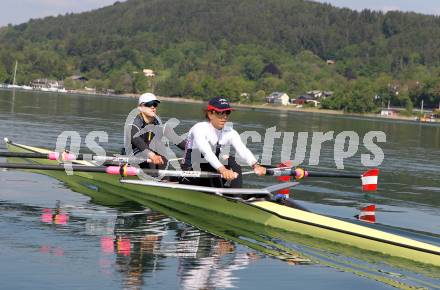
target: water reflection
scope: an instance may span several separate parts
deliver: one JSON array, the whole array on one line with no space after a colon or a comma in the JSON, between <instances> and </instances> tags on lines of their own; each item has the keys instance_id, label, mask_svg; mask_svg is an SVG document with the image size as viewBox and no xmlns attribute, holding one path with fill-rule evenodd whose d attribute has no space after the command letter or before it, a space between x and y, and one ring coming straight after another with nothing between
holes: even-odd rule
<instances>
[{"instance_id":1,"label":"water reflection","mask_svg":"<svg viewBox=\"0 0 440 290\"><path fill-rule=\"evenodd\" d=\"M236 287L235 282L239 279L234 275L235 271L246 268L250 263L259 259L260 255L255 252L238 253L234 243L207 233L186 224L180 223L158 212L147 210L141 212L126 213L120 214L116 217L112 234L100 236L101 258L99 263L103 272L109 274L112 267L118 272L123 274L123 283L126 288L133 289L140 289L143 285L147 284L146 279L156 272L166 268L166 260L172 258L177 259L177 273L182 289L204 289ZM90 219L86 221L86 229L97 229L97 232L102 233L103 224L112 224L98 219ZM112 263L111 256L115 256L114 265Z\"/></svg>"},{"instance_id":2,"label":"water reflection","mask_svg":"<svg viewBox=\"0 0 440 290\"><path fill-rule=\"evenodd\" d=\"M96 266L102 276L117 281L125 289L142 289L151 287L156 279L168 279L175 289L179 284L182 289L210 289L239 287L244 271L255 267L268 256L287 262L285 265L307 265L311 267L317 263L347 273L351 273L390 285L397 285L396 279L406 284L409 276L430 281L428 278L381 263L390 259L370 254L357 248L341 247L336 244L299 235L293 235L275 231L269 233L271 237L259 234L264 232L264 228L255 228L237 221L223 220L220 224L217 216L204 216L194 210L190 210L194 215L169 209L158 204L151 203L151 208L123 209L128 203L119 203L112 209L92 204L82 206L67 204L60 200L52 207L39 207L16 204L0 203L0 222L11 217L18 228L26 228L26 232L31 232L33 237L24 244L20 244L22 239L19 232L6 235L11 241L10 246L22 249L35 249L40 256L39 263L49 271L53 271L52 266L43 266L58 260L57 264L66 267L88 256L88 263L80 262L81 267L92 270ZM406 265L396 258L395 264L412 270L421 271L410 264ZM401 276L389 278L387 273L400 273ZM58 223L60 215L66 215L65 222ZM279 278L274 267L270 272ZM111 196L101 191L110 200ZM30 256L25 250L24 257ZM161 289L171 289L162 285Z\"/></svg>"},{"instance_id":3,"label":"water reflection","mask_svg":"<svg viewBox=\"0 0 440 290\"><path fill-rule=\"evenodd\" d=\"M64 251L61 247L57 246L47 245L41 245L40 250L39 252L43 254L47 254L60 257L64 255Z\"/></svg>"},{"instance_id":4,"label":"water reflection","mask_svg":"<svg viewBox=\"0 0 440 290\"><path fill-rule=\"evenodd\" d=\"M220 245L214 248L220 250L217 252L213 252L211 256L200 258L196 260L192 259L181 259L179 263L179 272L178 274L181 280L180 283L182 289L204 289L227 288L232 288L236 287L235 282L239 279L234 274L235 271L245 269L251 263L259 259L258 253L242 253L238 254L233 251L233 244L229 244L227 245Z\"/></svg>"},{"instance_id":5,"label":"water reflection","mask_svg":"<svg viewBox=\"0 0 440 290\"><path fill-rule=\"evenodd\" d=\"M110 266L123 275L123 284L129 289L140 289L143 285L148 284L148 278L152 276L157 272L167 269L170 259L177 260L177 267L176 274L183 289L205 289L237 287L238 278L236 271L245 269L252 263L260 259L265 254L273 256L286 261L293 265L304 264L309 264L310 260L302 258L296 252L272 242L265 237L243 232L239 234L234 233L233 228L227 227L223 228L191 219L192 224L218 234L213 235L185 223L179 222L168 216L154 210L146 209L139 212L119 213L115 219L112 233L99 236L102 256L100 263L104 272L109 272ZM104 229L112 222L89 218L86 222L86 228L95 229L102 234ZM238 241L253 249L258 249L262 254L253 250L238 251L234 240ZM114 266L108 257L115 256Z\"/></svg>"},{"instance_id":6,"label":"water reflection","mask_svg":"<svg viewBox=\"0 0 440 290\"><path fill-rule=\"evenodd\" d=\"M48 224L65 225L67 224L69 218L68 214L64 212L65 211L61 209L60 203L61 205L60 201L57 201L56 207L53 209L48 208L44 208L42 211L41 217L41 221Z\"/></svg>"}]
</instances>

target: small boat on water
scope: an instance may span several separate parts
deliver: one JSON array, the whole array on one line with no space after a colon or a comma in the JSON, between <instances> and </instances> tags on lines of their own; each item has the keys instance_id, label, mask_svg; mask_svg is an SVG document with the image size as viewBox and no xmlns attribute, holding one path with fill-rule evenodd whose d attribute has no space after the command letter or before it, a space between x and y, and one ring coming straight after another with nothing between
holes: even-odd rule
<instances>
[{"instance_id":1,"label":"small boat on water","mask_svg":"<svg viewBox=\"0 0 440 290\"><path fill-rule=\"evenodd\" d=\"M126 198L142 204L152 200L160 200L162 205L179 204L201 209L207 214L211 212L222 216L230 222L235 219L238 223L262 226L269 232L272 230L280 233L308 236L361 249L432 265L440 267L440 247L373 228L309 212L303 209L290 207L270 200L271 194L287 187L297 186L298 182L287 182L259 189L245 189L215 188L180 184L150 180L141 180L135 176L122 179L114 175L109 175L102 172L92 172L89 168L99 168L93 161L77 160L71 162L81 168L86 168L90 171L74 170L74 175L93 183L119 187L122 195ZM24 164L33 163L37 167L24 167L36 172L48 175L63 180L70 178L64 172L48 169L59 164L58 160L50 160L38 158L28 158L17 157L8 159L9 162ZM50 154L51 150L15 143L6 139L8 152ZM238 195L243 196L250 195L255 198L245 199L236 197ZM38 169L39 164L42 169L47 168L47 170Z\"/></svg>"}]
</instances>

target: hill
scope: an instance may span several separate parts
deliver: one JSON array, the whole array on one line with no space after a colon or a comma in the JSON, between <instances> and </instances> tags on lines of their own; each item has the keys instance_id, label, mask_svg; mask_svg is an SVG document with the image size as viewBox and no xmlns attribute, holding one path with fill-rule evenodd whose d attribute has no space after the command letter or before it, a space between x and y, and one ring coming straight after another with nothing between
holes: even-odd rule
<instances>
[{"instance_id":1,"label":"hill","mask_svg":"<svg viewBox=\"0 0 440 290\"><path fill-rule=\"evenodd\" d=\"M146 90L149 84L141 72L143 68L153 69L157 75L155 81L157 93L165 95L205 98L215 95L226 95L237 100L243 92L250 93L252 102L273 91L287 91L291 96L315 89L334 91L334 98L325 102L323 106L351 111L373 111L382 102L391 98L393 105L417 106L423 97L425 103L434 107L440 100L440 18L413 13L392 12L384 13L366 10L359 12L333 7L327 4L296 0L130 0L85 13L43 18L0 30L0 82L9 82L16 59L20 65L18 81L24 83L36 78L47 77L62 79L79 73L89 79L88 85L103 90L110 88L120 92L137 92ZM378 94L382 99L373 99Z\"/></svg>"}]
</instances>

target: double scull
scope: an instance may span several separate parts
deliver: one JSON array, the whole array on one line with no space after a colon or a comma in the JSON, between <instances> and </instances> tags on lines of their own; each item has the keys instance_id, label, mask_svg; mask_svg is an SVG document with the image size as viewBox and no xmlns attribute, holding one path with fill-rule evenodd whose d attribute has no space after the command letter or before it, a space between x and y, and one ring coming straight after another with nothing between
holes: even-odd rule
<instances>
[{"instance_id":1,"label":"double scull","mask_svg":"<svg viewBox=\"0 0 440 290\"><path fill-rule=\"evenodd\" d=\"M403 258L422 263L434 265L440 268L440 247L380 230L291 207L268 200L266 197L281 189L298 185L298 182L283 183L259 189L239 189L217 188L187 185L151 180L142 180L134 176L121 179L117 176L100 172L73 170L74 174L88 180L115 186L121 188L127 197L141 203L151 198L163 200L162 204L173 203L185 204L221 215L228 219L236 219L246 223L259 225L279 232L299 234L334 242L391 256ZM7 147L10 152L20 153L49 154L50 150L15 143L7 139ZM59 165L59 161L37 158L9 157L8 161L53 166ZM34 171L58 178L65 172L43 170L35 166ZM75 160L71 163L86 168L92 168L97 166L94 162L83 160ZM257 197L250 200L233 197L237 195L252 195Z\"/></svg>"}]
</instances>

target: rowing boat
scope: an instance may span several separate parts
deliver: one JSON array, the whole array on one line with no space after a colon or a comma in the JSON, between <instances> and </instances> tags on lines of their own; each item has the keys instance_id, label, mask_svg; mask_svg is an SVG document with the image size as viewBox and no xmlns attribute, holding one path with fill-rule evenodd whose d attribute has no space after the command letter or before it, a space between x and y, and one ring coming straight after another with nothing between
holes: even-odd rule
<instances>
[{"instance_id":1,"label":"rowing boat","mask_svg":"<svg viewBox=\"0 0 440 290\"><path fill-rule=\"evenodd\" d=\"M271 201L258 199L250 201L224 196L232 193L264 195L278 190L287 186L294 186L298 183L285 183L281 185L270 186L262 189L226 189L184 185L155 181L140 180L134 177L121 180L117 177L95 172L84 172L74 171L75 175L88 180L92 183L97 182L118 187L131 199L141 203L147 198L161 199L163 204L172 203L185 204L195 208L200 208L207 212L212 212L223 215L226 219L236 219L250 225L255 224L264 226L269 232L273 230L278 232L299 234L351 246L362 249L381 253L385 255L403 258L422 263L440 266L440 247L365 226L348 222L295 208L288 207ZM7 141L7 147L10 152L22 152L49 153L49 150ZM11 159L15 162L31 162L39 164L57 164L57 161L31 158L27 160ZM82 160L71 162L86 166L97 166L92 162ZM52 172L37 170L37 172L56 177L64 172Z\"/></svg>"}]
</instances>

